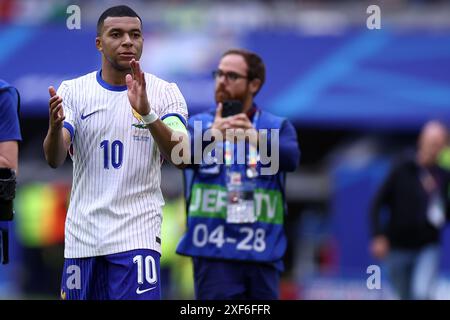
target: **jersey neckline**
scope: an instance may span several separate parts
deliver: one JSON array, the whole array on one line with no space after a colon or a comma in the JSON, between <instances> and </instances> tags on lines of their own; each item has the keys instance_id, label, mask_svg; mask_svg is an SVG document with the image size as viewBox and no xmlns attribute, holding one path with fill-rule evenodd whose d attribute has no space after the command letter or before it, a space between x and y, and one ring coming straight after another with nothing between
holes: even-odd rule
<instances>
[{"instance_id":1,"label":"jersey neckline","mask_svg":"<svg viewBox=\"0 0 450 320\"><path fill-rule=\"evenodd\" d=\"M117 85L112 85L104 81L101 76L102 72L101 68L98 72L97 70L96 78L98 83L104 88L111 91L116 91L116 92L128 90L126 85L122 85L116 86Z\"/></svg>"}]
</instances>

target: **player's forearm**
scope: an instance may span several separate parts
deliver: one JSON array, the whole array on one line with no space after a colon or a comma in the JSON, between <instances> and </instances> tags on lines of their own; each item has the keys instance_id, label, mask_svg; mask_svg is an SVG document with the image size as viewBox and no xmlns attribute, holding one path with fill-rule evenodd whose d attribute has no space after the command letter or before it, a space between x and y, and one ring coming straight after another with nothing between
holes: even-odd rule
<instances>
[{"instance_id":1,"label":"player's forearm","mask_svg":"<svg viewBox=\"0 0 450 320\"><path fill-rule=\"evenodd\" d=\"M188 161L185 159L190 159L190 148L188 136L185 134L171 129L159 119L154 122L148 126L148 127L164 158L168 160L177 167L181 169L186 166Z\"/></svg>"},{"instance_id":2,"label":"player's forearm","mask_svg":"<svg viewBox=\"0 0 450 320\"><path fill-rule=\"evenodd\" d=\"M7 168L14 169L17 173L18 163L18 145L17 141L6 141L4 142L0 142L0 168Z\"/></svg>"},{"instance_id":3,"label":"player's forearm","mask_svg":"<svg viewBox=\"0 0 450 320\"><path fill-rule=\"evenodd\" d=\"M45 157L47 162L52 168L56 168L63 164L67 155L67 147L65 146L63 134L63 129L55 130L49 129L49 130L44 140L43 146L44 150Z\"/></svg>"}]
</instances>

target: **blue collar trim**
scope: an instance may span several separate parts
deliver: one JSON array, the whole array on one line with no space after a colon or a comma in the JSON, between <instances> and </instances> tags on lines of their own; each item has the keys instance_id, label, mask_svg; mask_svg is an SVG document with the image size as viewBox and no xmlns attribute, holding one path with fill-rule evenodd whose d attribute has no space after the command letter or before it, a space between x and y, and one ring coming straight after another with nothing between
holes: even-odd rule
<instances>
[{"instance_id":1,"label":"blue collar trim","mask_svg":"<svg viewBox=\"0 0 450 320\"><path fill-rule=\"evenodd\" d=\"M112 85L108 83L103 80L101 74L102 74L102 70L99 70L96 75L97 82L104 88L111 91L115 91L120 92L118 91L123 91L127 90L127 86L125 85L118 86Z\"/></svg>"}]
</instances>

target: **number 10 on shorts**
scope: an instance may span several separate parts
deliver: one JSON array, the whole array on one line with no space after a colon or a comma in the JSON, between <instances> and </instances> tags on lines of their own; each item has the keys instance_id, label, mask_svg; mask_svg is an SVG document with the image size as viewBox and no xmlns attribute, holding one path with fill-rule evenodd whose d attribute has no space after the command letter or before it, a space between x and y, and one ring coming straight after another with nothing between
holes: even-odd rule
<instances>
[{"instance_id":1,"label":"number 10 on shorts","mask_svg":"<svg viewBox=\"0 0 450 320\"><path fill-rule=\"evenodd\" d=\"M138 255L133 258L133 264L134 262L137 266L137 280L138 284L143 284L144 282L144 273L145 275L145 279L147 283L152 284L154 284L158 281L157 276L156 263L153 257L151 256L147 256L146 255L145 260L142 255Z\"/></svg>"}]
</instances>

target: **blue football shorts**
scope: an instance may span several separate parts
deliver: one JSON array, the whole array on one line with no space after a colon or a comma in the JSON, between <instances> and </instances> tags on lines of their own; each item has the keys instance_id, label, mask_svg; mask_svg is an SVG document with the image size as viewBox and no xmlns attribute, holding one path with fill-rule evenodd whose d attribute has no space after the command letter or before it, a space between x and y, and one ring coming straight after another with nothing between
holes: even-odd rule
<instances>
[{"instance_id":1,"label":"blue football shorts","mask_svg":"<svg viewBox=\"0 0 450 320\"><path fill-rule=\"evenodd\" d=\"M61 289L61 299L74 300L157 300L161 299L160 285L160 254L154 250L146 249L138 249L109 255L84 258L73 258L65 259L62 276Z\"/></svg>"}]
</instances>

